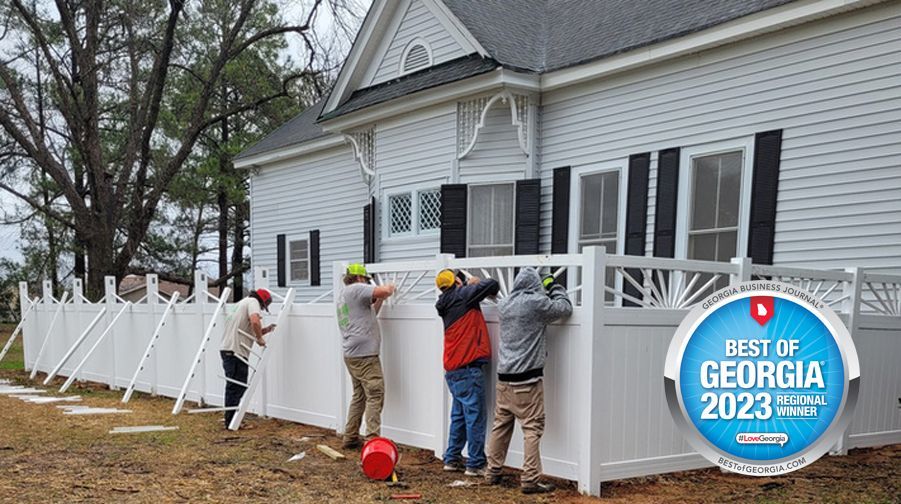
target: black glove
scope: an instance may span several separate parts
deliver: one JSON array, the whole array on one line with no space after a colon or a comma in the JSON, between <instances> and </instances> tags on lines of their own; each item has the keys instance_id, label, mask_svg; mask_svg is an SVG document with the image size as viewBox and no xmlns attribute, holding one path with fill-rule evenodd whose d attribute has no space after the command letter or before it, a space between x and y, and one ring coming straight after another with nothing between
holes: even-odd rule
<instances>
[{"instance_id":1,"label":"black glove","mask_svg":"<svg viewBox=\"0 0 901 504\"><path fill-rule=\"evenodd\" d=\"M554 276L552 275L547 275L543 278L542 283L547 292L548 291L552 290L553 286L556 285L556 280Z\"/></svg>"}]
</instances>

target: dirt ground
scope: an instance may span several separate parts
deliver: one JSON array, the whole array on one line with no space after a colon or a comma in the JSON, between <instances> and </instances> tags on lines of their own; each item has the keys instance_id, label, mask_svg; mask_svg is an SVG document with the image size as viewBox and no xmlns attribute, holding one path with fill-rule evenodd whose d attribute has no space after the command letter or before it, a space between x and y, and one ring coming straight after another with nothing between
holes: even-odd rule
<instances>
[{"instance_id":1,"label":"dirt ground","mask_svg":"<svg viewBox=\"0 0 901 504\"><path fill-rule=\"evenodd\" d=\"M580 496L571 482L557 482L562 488L547 496L522 496L518 490L516 471L508 471L503 487L477 486L450 488L452 481L468 479L459 474L445 474L432 452L401 446L400 479L408 488L388 488L385 483L367 481L358 467L358 453L346 451L347 460L333 461L316 449L318 443L340 448L339 440L332 431L276 420L251 417L244 423L252 428L236 433L224 430L219 414L171 416L172 400L137 394L126 407L134 412L126 415L68 416L52 405L29 404L13 397L0 395L0 502L256 502L351 503L392 502L455 503L626 503L815 502L880 503L901 502L901 445L852 452L847 457L825 457L808 468L777 478L756 478L727 474L711 469L605 483L600 500ZM68 393L82 395L84 405L117 407L122 394L94 384L72 387ZM0 366L0 377L22 384L33 385L22 370L21 345L17 345ZM177 431L134 434L108 434L113 427L140 425L179 426ZM392 494L422 494L419 501L391 501ZM0 326L0 344L5 343L10 328ZM287 462L288 458L303 451L306 455L301 461Z\"/></svg>"}]
</instances>

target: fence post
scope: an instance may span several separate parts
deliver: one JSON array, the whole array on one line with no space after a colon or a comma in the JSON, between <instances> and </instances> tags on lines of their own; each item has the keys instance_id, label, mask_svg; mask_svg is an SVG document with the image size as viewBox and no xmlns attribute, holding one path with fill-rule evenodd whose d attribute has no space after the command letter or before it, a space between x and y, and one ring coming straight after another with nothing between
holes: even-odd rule
<instances>
[{"instance_id":1,"label":"fence post","mask_svg":"<svg viewBox=\"0 0 901 504\"><path fill-rule=\"evenodd\" d=\"M268 268L258 266L254 268L254 289L269 289L269 277Z\"/></svg>"},{"instance_id":2,"label":"fence post","mask_svg":"<svg viewBox=\"0 0 901 504\"><path fill-rule=\"evenodd\" d=\"M148 306L148 313L151 320L156 321L157 306L159 303L159 286L158 275L154 274L147 274L145 277L145 301ZM151 356L152 366L150 381L150 392L152 396L157 395L159 374L157 352L155 345ZM152 326L148 326L150 329Z\"/></svg>"},{"instance_id":3,"label":"fence post","mask_svg":"<svg viewBox=\"0 0 901 504\"><path fill-rule=\"evenodd\" d=\"M82 279L75 278L73 281L73 304L77 305L81 305L84 299L83 292L83 283Z\"/></svg>"},{"instance_id":4,"label":"fence post","mask_svg":"<svg viewBox=\"0 0 901 504\"><path fill-rule=\"evenodd\" d=\"M858 330L860 310L861 305L860 300L864 274L860 267L851 267L844 270L852 275L851 280L842 282L842 296L849 296L842 302L842 309L847 315L847 328L851 336L853 342L856 338ZM847 455L849 447L849 440L851 425L850 422L842 437L830 451L830 455Z\"/></svg>"},{"instance_id":5,"label":"fence post","mask_svg":"<svg viewBox=\"0 0 901 504\"><path fill-rule=\"evenodd\" d=\"M450 394L442 382L441 387L441 406L437 412L441 417L437 423L439 429L437 433L436 457L442 458L447 448L450 410L448 409L450 400ZM455 258L455 254L439 254L435 255L435 276L442 270L447 268L451 261ZM438 320L439 327L443 327L443 323L436 311L434 317ZM487 387L491 383L490 378L486 378L486 383L482 385ZM491 407L486 404L485 408ZM443 343L443 333L441 340Z\"/></svg>"},{"instance_id":6,"label":"fence post","mask_svg":"<svg viewBox=\"0 0 901 504\"><path fill-rule=\"evenodd\" d=\"M27 282L23 281L19 281L19 288L20 320L24 321L30 302ZM27 355L26 351L31 346L25 344L25 339L30 332L27 329L26 324L23 324L21 338L23 350L23 366L25 371L29 371ZM37 328L37 322L34 321L39 318L39 314L37 312L32 319L32 322L27 324ZM37 311L39 307L35 306L33 310Z\"/></svg>"},{"instance_id":7,"label":"fence post","mask_svg":"<svg viewBox=\"0 0 901 504\"><path fill-rule=\"evenodd\" d=\"M338 374L337 379L338 386L336 420L336 433L340 435L343 434L344 427L346 420L346 410L348 402L347 397L347 380L343 358L343 348L342 339L340 336L340 328L338 325L337 315L335 318L336 326L339 332L339 337L335 339L337 347L338 362L336 368ZM343 288L343 273L346 269L348 264L346 261L334 261L332 266L333 296L333 313L337 314L337 308L340 301L341 292Z\"/></svg>"},{"instance_id":8,"label":"fence post","mask_svg":"<svg viewBox=\"0 0 901 504\"><path fill-rule=\"evenodd\" d=\"M117 303L117 282L115 276L104 276L104 287L105 291L104 302L106 303L107 313L109 314L115 311L115 306ZM116 383L118 367L117 363L115 330L114 329L109 338L111 357L111 366L109 384L110 390L118 390Z\"/></svg>"},{"instance_id":9,"label":"fence post","mask_svg":"<svg viewBox=\"0 0 901 504\"><path fill-rule=\"evenodd\" d=\"M590 246L584 249L582 255L582 304L581 308L582 322L579 339L580 366L585 368L584 380L582 380L582 400L579 433L582 440L578 463L578 487L580 492L596 496L600 494L601 464L600 450L602 441L603 387L610 387L601 380L600 369L605 354L602 350L604 331L605 289L607 255L605 247Z\"/></svg>"},{"instance_id":10,"label":"fence post","mask_svg":"<svg viewBox=\"0 0 901 504\"><path fill-rule=\"evenodd\" d=\"M208 293L208 279L206 273L198 270L194 271L194 301L193 306L197 311L201 328L206 328L205 313L205 305L209 302ZM195 368L195 376L199 376L199 394L198 403L201 408L206 405L204 398L206 393L206 357L204 357L199 364L199 370ZM190 389L185 391L186 398L190 393ZM203 338L203 333L200 337Z\"/></svg>"},{"instance_id":11,"label":"fence post","mask_svg":"<svg viewBox=\"0 0 901 504\"><path fill-rule=\"evenodd\" d=\"M734 257L729 261L737 267L737 271L730 275L730 285L734 285L743 282L750 281L752 277L752 262L751 258L745 257Z\"/></svg>"}]
</instances>

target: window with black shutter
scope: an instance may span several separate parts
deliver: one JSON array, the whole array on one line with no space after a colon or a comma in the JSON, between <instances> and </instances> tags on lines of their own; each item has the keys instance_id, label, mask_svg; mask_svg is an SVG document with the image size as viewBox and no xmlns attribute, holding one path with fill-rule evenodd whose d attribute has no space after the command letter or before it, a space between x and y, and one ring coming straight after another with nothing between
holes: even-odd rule
<instances>
[{"instance_id":1,"label":"window with black shutter","mask_svg":"<svg viewBox=\"0 0 901 504\"><path fill-rule=\"evenodd\" d=\"M286 235L282 234L278 234L276 242L276 252L277 263L276 267L277 271L277 287L286 287L286 275L287 271L286 258Z\"/></svg>"},{"instance_id":2,"label":"window with black shutter","mask_svg":"<svg viewBox=\"0 0 901 504\"><path fill-rule=\"evenodd\" d=\"M466 184L447 184L441 186L440 203L441 210L440 221L440 249L442 253L453 254L457 257L466 257L467 235L467 202L468 190Z\"/></svg>"},{"instance_id":3,"label":"window with black shutter","mask_svg":"<svg viewBox=\"0 0 901 504\"><path fill-rule=\"evenodd\" d=\"M773 260L776 211L781 153L782 130L775 130L756 134L753 166L748 247L748 255L755 264L772 264Z\"/></svg>"},{"instance_id":4,"label":"window with black shutter","mask_svg":"<svg viewBox=\"0 0 901 504\"><path fill-rule=\"evenodd\" d=\"M516 193L515 204L516 208L514 254L520 255L539 254L541 183L540 179L531 179L516 181Z\"/></svg>"},{"instance_id":5,"label":"window with black shutter","mask_svg":"<svg viewBox=\"0 0 901 504\"><path fill-rule=\"evenodd\" d=\"M311 286L321 286L320 255L320 234L319 230L312 230L309 234L309 251L310 255L309 264L309 277Z\"/></svg>"}]
</instances>

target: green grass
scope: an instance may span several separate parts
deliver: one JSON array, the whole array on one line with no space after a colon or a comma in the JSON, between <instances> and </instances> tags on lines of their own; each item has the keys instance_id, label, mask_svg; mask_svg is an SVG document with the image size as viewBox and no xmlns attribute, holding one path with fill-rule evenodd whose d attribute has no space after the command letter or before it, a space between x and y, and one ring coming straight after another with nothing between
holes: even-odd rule
<instances>
[{"instance_id":1,"label":"green grass","mask_svg":"<svg viewBox=\"0 0 901 504\"><path fill-rule=\"evenodd\" d=\"M22 340L22 336L19 335L8 353L0 363L0 370L15 370L24 369L24 358ZM6 343L8 338L15 326L11 324L0 324L0 350Z\"/></svg>"}]
</instances>

